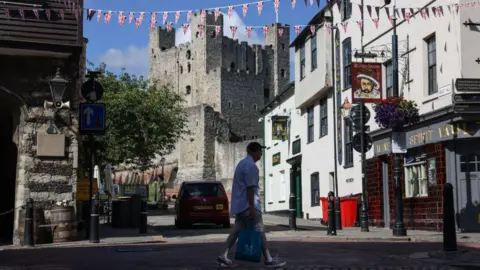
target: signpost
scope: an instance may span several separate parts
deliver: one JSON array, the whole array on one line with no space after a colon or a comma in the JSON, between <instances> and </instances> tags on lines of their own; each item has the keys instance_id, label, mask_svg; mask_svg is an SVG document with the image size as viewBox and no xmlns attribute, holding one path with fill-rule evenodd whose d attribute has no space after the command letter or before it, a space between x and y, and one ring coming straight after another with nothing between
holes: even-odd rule
<instances>
[{"instance_id":1,"label":"signpost","mask_svg":"<svg viewBox=\"0 0 480 270\"><path fill-rule=\"evenodd\" d=\"M452 98L453 106L454 113L459 114L475 114L480 113L480 79L458 78L455 82L455 86L456 90Z\"/></svg>"},{"instance_id":2,"label":"signpost","mask_svg":"<svg viewBox=\"0 0 480 270\"><path fill-rule=\"evenodd\" d=\"M102 98L104 90L102 85L95 80L98 76L100 72L90 72L86 76L90 79L82 85L81 93L87 103L80 103L79 128L80 135L88 135L90 146L90 151L91 163L88 182L79 182L79 185L77 189L77 198L80 200L84 200L86 195L89 199L90 219L87 235L91 243L99 243L99 198L97 182L94 180L95 152L95 135L104 135L106 127L106 108L104 103L94 103ZM93 197L95 193L95 198Z\"/></svg>"}]
</instances>

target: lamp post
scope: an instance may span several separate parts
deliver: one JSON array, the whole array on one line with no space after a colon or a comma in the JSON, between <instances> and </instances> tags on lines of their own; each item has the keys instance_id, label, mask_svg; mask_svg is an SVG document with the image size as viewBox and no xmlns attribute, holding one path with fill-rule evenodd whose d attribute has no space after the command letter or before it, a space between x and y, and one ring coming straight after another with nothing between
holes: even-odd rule
<instances>
[{"instance_id":1,"label":"lamp post","mask_svg":"<svg viewBox=\"0 0 480 270\"><path fill-rule=\"evenodd\" d=\"M58 134L59 131L54 122L56 114L60 109L65 108L69 108L69 102L63 103L63 97L66 90L67 84L69 81L62 77L60 73L60 69L57 67L56 74L53 78L49 80L49 86L52 98L52 102L45 101L44 106L45 109L49 108L53 108L54 110L53 116L51 120L50 125L47 130L47 134Z\"/></svg>"}]
</instances>

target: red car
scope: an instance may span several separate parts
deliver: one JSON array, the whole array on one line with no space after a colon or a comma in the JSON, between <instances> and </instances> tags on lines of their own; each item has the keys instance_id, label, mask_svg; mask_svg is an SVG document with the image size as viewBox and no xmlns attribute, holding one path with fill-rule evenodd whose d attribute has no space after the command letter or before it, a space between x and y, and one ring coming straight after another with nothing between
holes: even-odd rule
<instances>
[{"instance_id":1,"label":"red car","mask_svg":"<svg viewBox=\"0 0 480 270\"><path fill-rule=\"evenodd\" d=\"M174 195L171 197L176 200L175 205L175 226L178 228L188 227L196 223L213 223L221 225L225 228L229 228L230 224L229 201L223 185L220 181L192 181L190 182L183 182L179 190L178 197Z\"/></svg>"}]
</instances>

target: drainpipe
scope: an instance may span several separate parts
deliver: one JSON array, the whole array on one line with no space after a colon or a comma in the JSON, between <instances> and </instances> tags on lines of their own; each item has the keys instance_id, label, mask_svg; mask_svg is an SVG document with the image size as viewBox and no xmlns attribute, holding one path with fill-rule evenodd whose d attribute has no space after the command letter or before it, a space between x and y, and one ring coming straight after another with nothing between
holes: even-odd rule
<instances>
[{"instance_id":1,"label":"drainpipe","mask_svg":"<svg viewBox=\"0 0 480 270\"><path fill-rule=\"evenodd\" d=\"M266 213L266 162L265 155L266 154L262 155L263 169L263 186L264 190L263 203L263 213ZM263 114L258 120L259 124L260 122L262 126L262 132L263 144L265 147L265 117Z\"/></svg>"}]
</instances>

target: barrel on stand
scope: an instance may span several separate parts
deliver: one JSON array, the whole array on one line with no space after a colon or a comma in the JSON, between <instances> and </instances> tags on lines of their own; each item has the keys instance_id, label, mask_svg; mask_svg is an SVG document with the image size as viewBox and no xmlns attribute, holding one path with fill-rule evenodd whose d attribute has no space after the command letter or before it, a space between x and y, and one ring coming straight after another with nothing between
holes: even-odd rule
<instances>
[{"instance_id":1,"label":"barrel on stand","mask_svg":"<svg viewBox=\"0 0 480 270\"><path fill-rule=\"evenodd\" d=\"M46 242L46 238L45 227L40 227L40 225L45 225L45 219L44 210L35 208L34 211L34 244L43 244ZM19 213L19 217L18 230L20 239L20 243L23 247L24 243L25 219L25 209L20 209Z\"/></svg>"},{"instance_id":2,"label":"barrel on stand","mask_svg":"<svg viewBox=\"0 0 480 270\"><path fill-rule=\"evenodd\" d=\"M55 206L51 211L51 228L53 236L53 242L55 243L68 242L77 240L77 225L76 221L75 210L73 206Z\"/></svg>"}]
</instances>

